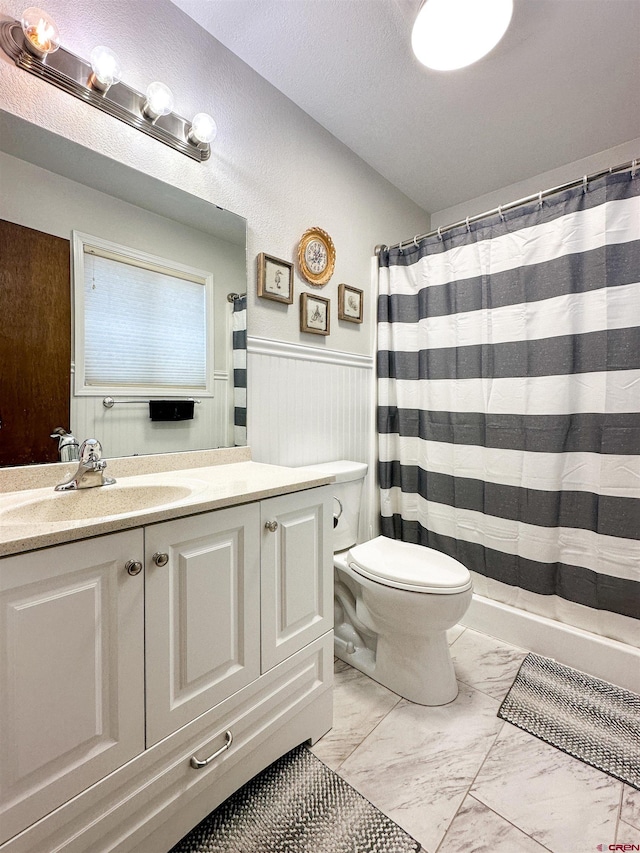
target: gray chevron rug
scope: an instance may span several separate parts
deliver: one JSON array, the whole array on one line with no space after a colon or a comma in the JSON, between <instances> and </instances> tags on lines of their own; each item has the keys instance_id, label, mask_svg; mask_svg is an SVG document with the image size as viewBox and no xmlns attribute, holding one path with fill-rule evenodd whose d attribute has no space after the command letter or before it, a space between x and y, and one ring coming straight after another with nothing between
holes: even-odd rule
<instances>
[{"instance_id":1,"label":"gray chevron rug","mask_svg":"<svg viewBox=\"0 0 640 853\"><path fill-rule=\"evenodd\" d=\"M548 743L594 767L640 790L640 696L547 658L533 654L528 654L498 712L498 716Z\"/></svg>"},{"instance_id":2,"label":"gray chevron rug","mask_svg":"<svg viewBox=\"0 0 640 853\"><path fill-rule=\"evenodd\" d=\"M217 808L175 846L170 853L416 853L422 849L419 843L377 809L318 759L303 745L288 753L246 784Z\"/></svg>"}]
</instances>

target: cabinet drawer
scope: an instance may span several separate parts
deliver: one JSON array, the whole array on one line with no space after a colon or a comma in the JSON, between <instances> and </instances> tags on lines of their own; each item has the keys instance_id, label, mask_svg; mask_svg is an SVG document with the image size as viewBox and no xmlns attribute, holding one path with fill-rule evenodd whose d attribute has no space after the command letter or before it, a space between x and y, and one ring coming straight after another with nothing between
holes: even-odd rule
<instances>
[{"instance_id":1,"label":"cabinet drawer","mask_svg":"<svg viewBox=\"0 0 640 853\"><path fill-rule=\"evenodd\" d=\"M0 847L0 853L31 853L35 850L60 851L67 853L134 853L163 853L235 790L283 753L309 738L315 739L331 727L331 688L333 680L333 635L329 632L282 664L144 753L19 836ZM224 745L227 730L233 733L233 744L202 770L191 767L191 758L205 759Z\"/></svg>"}]
</instances>

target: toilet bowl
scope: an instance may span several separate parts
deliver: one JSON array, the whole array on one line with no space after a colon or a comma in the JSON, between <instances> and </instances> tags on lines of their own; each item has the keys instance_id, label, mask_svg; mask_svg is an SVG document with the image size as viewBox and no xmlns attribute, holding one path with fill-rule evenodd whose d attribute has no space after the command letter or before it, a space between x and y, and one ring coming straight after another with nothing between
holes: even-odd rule
<instances>
[{"instance_id":1,"label":"toilet bowl","mask_svg":"<svg viewBox=\"0 0 640 853\"><path fill-rule=\"evenodd\" d=\"M472 583L469 571L455 559L433 549L380 536L356 545L361 486L366 472L366 465L342 461L313 467L336 477L334 488L334 572L335 652L337 656L410 701L425 705L441 705L453 701L457 696L458 688L446 634L463 616L471 603Z\"/></svg>"}]
</instances>

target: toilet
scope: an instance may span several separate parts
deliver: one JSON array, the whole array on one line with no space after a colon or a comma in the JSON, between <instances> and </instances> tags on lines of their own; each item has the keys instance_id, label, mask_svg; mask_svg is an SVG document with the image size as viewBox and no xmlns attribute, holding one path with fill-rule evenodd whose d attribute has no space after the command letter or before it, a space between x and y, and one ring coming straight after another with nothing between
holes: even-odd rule
<instances>
[{"instance_id":1,"label":"toilet","mask_svg":"<svg viewBox=\"0 0 640 853\"><path fill-rule=\"evenodd\" d=\"M456 699L458 688L446 634L463 616L472 601L472 580L467 568L451 557L433 549L380 536L357 545L358 527L363 482L367 472L367 464L346 461L311 466L324 474L334 476L334 623L336 656L408 700L416 703L433 706L445 704Z\"/></svg>"}]
</instances>

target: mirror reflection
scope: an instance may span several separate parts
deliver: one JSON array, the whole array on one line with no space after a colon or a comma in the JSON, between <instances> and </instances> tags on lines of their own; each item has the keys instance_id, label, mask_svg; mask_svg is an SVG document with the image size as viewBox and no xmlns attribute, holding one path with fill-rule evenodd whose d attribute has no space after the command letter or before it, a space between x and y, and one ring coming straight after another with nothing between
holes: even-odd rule
<instances>
[{"instance_id":1,"label":"mirror reflection","mask_svg":"<svg viewBox=\"0 0 640 853\"><path fill-rule=\"evenodd\" d=\"M0 113L0 320L0 465L13 465L55 461L74 455L74 440L98 437L107 457L204 449L246 444L246 221L242 218L5 113Z\"/></svg>"}]
</instances>

